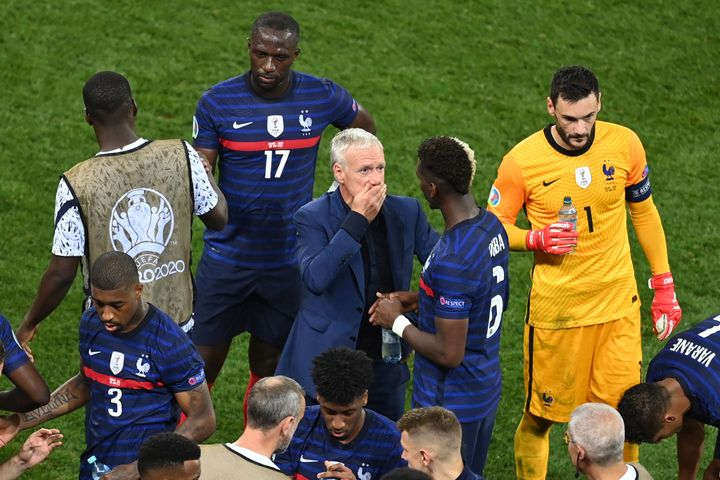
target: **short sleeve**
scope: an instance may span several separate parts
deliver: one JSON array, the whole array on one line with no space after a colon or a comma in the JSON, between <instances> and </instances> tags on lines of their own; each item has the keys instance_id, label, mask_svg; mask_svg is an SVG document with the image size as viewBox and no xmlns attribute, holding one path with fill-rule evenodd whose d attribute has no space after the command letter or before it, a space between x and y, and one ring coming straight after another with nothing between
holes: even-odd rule
<instances>
[{"instance_id":1,"label":"short sleeve","mask_svg":"<svg viewBox=\"0 0 720 480\"><path fill-rule=\"evenodd\" d=\"M4 362L3 373L8 374L20 367L29 361L29 358L26 353L19 344L9 321L0 314L0 342L1 340L5 350L5 358Z\"/></svg>"},{"instance_id":2,"label":"short sleeve","mask_svg":"<svg viewBox=\"0 0 720 480\"><path fill-rule=\"evenodd\" d=\"M190 163L193 188L194 202L194 214L200 216L205 214L214 208L217 204L218 200L218 196L210 183L207 173L204 168L199 155L195 149L185 142L187 149Z\"/></svg>"},{"instance_id":3,"label":"short sleeve","mask_svg":"<svg viewBox=\"0 0 720 480\"><path fill-rule=\"evenodd\" d=\"M357 103L350 93L343 87L327 79L323 79L323 82L328 91L329 96L328 101L331 108L329 122L336 127L343 130L351 125L358 113L358 107Z\"/></svg>"},{"instance_id":4,"label":"short sleeve","mask_svg":"<svg viewBox=\"0 0 720 480\"><path fill-rule=\"evenodd\" d=\"M203 95L198 103L193 119L192 134L194 144L196 147L205 148L212 150L218 150L219 146L219 137L213 116L214 109L213 100L210 95L210 90Z\"/></svg>"},{"instance_id":5,"label":"short sleeve","mask_svg":"<svg viewBox=\"0 0 720 480\"><path fill-rule=\"evenodd\" d=\"M80 214L77 201L73 195L65 179L61 178L56 191L55 208L55 227L52 248L52 254L57 256L68 257L80 257L84 256L85 250L85 232L83 223Z\"/></svg>"},{"instance_id":6,"label":"short sleeve","mask_svg":"<svg viewBox=\"0 0 720 480\"><path fill-rule=\"evenodd\" d=\"M473 294L477 289L477 281L467 261L459 255L452 254L436 258L433 269L434 315L438 317L452 319L467 319L472 305Z\"/></svg>"},{"instance_id":7,"label":"short sleeve","mask_svg":"<svg viewBox=\"0 0 720 480\"><path fill-rule=\"evenodd\" d=\"M164 338L167 342L160 351L164 353L162 361L158 363L162 382L173 392L183 392L195 389L205 380L204 365L202 359L195 349L189 338L174 322L166 331Z\"/></svg>"}]
</instances>

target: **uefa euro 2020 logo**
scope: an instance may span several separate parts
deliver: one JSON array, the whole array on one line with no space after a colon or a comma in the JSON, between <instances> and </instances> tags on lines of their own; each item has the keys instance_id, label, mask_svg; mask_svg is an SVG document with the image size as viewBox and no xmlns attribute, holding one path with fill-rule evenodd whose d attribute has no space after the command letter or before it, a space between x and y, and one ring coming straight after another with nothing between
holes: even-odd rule
<instances>
[{"instance_id":1,"label":"uefa euro 2020 logo","mask_svg":"<svg viewBox=\"0 0 720 480\"><path fill-rule=\"evenodd\" d=\"M141 282L150 283L163 277L184 271L186 266L182 260L172 261L160 265L160 257L171 238L174 226L174 216L171 205L162 193L149 188L139 188L127 192L117 201L112 211L110 225L110 234L114 250L126 253L134 259L138 268Z\"/></svg>"}]
</instances>

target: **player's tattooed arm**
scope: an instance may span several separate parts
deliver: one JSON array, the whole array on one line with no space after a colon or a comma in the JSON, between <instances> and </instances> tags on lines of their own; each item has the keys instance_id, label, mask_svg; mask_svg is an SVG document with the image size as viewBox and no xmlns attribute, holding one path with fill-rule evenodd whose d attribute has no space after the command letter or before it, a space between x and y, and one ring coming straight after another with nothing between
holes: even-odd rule
<instances>
[{"instance_id":1,"label":"player's tattooed arm","mask_svg":"<svg viewBox=\"0 0 720 480\"><path fill-rule=\"evenodd\" d=\"M194 389L189 391L175 393L175 397L182 411L187 417L186 421L176 428L175 432L199 443L209 438L215 430L216 423L214 410L208 388L207 384L204 380L201 385Z\"/></svg>"},{"instance_id":2,"label":"player's tattooed arm","mask_svg":"<svg viewBox=\"0 0 720 480\"><path fill-rule=\"evenodd\" d=\"M19 414L19 429L22 430L33 427L46 421L64 415L77 409L84 405L89 399L90 392L89 387L83 374L80 373L67 381L54 392L53 392L47 405L35 409L29 412Z\"/></svg>"}]
</instances>

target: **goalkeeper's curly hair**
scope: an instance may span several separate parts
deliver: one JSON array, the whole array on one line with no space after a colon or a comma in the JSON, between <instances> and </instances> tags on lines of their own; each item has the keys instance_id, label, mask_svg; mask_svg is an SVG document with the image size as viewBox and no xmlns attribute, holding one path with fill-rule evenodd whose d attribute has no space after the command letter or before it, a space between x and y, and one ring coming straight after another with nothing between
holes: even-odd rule
<instances>
[{"instance_id":1,"label":"goalkeeper's curly hair","mask_svg":"<svg viewBox=\"0 0 720 480\"><path fill-rule=\"evenodd\" d=\"M429 138L422 142L418 149L419 166L434 177L443 181L459 194L464 195L469 192L475 173L476 167L475 154L468 144L454 137L439 136Z\"/></svg>"},{"instance_id":2,"label":"goalkeeper's curly hair","mask_svg":"<svg viewBox=\"0 0 720 480\"><path fill-rule=\"evenodd\" d=\"M372 362L365 352L343 348L332 348L314 358L313 362L312 377L318 395L323 397L327 402L343 405L349 404L364 394L370 386L372 379Z\"/></svg>"},{"instance_id":3,"label":"goalkeeper's curly hair","mask_svg":"<svg viewBox=\"0 0 720 480\"><path fill-rule=\"evenodd\" d=\"M655 438L663 426L665 414L670 406L670 396L666 389L655 383L641 383L626 390L619 402L617 409L622 416L625 426L625 440L629 443L655 442Z\"/></svg>"}]
</instances>

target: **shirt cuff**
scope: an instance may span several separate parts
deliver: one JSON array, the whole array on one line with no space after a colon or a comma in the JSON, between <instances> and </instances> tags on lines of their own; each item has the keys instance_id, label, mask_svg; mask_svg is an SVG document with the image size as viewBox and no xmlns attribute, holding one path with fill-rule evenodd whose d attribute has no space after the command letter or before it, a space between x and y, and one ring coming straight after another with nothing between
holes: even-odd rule
<instances>
[{"instance_id":1,"label":"shirt cuff","mask_svg":"<svg viewBox=\"0 0 720 480\"><path fill-rule=\"evenodd\" d=\"M341 228L347 231L353 239L360 243L362 238L365 234L369 225L369 222L366 217L356 212L351 210L343 222Z\"/></svg>"}]
</instances>

